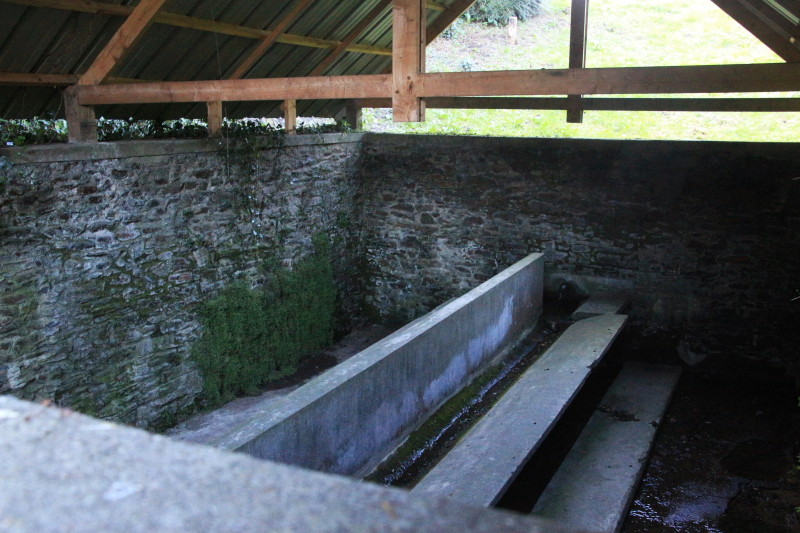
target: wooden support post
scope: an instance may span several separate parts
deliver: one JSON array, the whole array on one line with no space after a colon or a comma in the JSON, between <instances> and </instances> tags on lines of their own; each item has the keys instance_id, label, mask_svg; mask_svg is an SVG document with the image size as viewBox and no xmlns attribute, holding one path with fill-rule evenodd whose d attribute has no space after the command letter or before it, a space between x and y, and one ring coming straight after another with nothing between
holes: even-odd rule
<instances>
[{"instance_id":1,"label":"wooden support post","mask_svg":"<svg viewBox=\"0 0 800 533\"><path fill-rule=\"evenodd\" d=\"M207 102L207 125L209 137L214 138L222 137L223 119L223 107L221 101L214 101L210 102Z\"/></svg>"},{"instance_id":2,"label":"wooden support post","mask_svg":"<svg viewBox=\"0 0 800 533\"><path fill-rule=\"evenodd\" d=\"M351 99L347 101L345 119L350 128L354 130L359 130L363 129L362 114L362 108L359 101Z\"/></svg>"},{"instance_id":3,"label":"wooden support post","mask_svg":"<svg viewBox=\"0 0 800 533\"><path fill-rule=\"evenodd\" d=\"M585 68L587 36L588 6L590 0L572 0L571 17L569 64L569 68ZM567 123L582 123L584 110L581 95L568 95Z\"/></svg>"},{"instance_id":4,"label":"wooden support post","mask_svg":"<svg viewBox=\"0 0 800 533\"><path fill-rule=\"evenodd\" d=\"M297 113L296 100L285 100L282 107L284 112L285 128L286 133L293 135L297 133Z\"/></svg>"},{"instance_id":5,"label":"wooden support post","mask_svg":"<svg viewBox=\"0 0 800 533\"><path fill-rule=\"evenodd\" d=\"M64 93L65 108L68 130L68 143L94 143L98 142L97 131L97 125L94 108L79 105L75 86L66 89Z\"/></svg>"},{"instance_id":6,"label":"wooden support post","mask_svg":"<svg viewBox=\"0 0 800 533\"><path fill-rule=\"evenodd\" d=\"M393 117L395 122L421 122L425 120L425 110L424 101L418 97L421 79L420 75L425 71L426 21L425 3L421 0L394 0L393 11L393 43L392 62L393 74Z\"/></svg>"}]
</instances>

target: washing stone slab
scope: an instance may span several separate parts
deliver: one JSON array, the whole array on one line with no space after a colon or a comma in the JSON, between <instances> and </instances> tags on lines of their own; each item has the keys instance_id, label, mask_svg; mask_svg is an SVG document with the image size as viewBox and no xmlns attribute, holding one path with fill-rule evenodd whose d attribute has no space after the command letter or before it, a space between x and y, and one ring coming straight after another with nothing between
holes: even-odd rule
<instances>
[{"instance_id":1,"label":"washing stone slab","mask_svg":"<svg viewBox=\"0 0 800 533\"><path fill-rule=\"evenodd\" d=\"M628 298L623 294L612 292L602 292L593 294L572 313L571 318L577 320L603 314L615 314L620 313L628 306L629 302Z\"/></svg>"},{"instance_id":2,"label":"washing stone slab","mask_svg":"<svg viewBox=\"0 0 800 533\"><path fill-rule=\"evenodd\" d=\"M449 497L469 505L490 506L497 502L558 421L623 327L627 318L623 315L606 314L579 321L571 325L501 398L495 405L413 489L411 493Z\"/></svg>"},{"instance_id":3,"label":"washing stone slab","mask_svg":"<svg viewBox=\"0 0 800 533\"><path fill-rule=\"evenodd\" d=\"M538 517L551 519L568 527L590 531L619 531L624 520L647 461L656 432L678 382L681 371L680 367L629 362L624 367L545 490L534 508L533 514Z\"/></svg>"}]
</instances>

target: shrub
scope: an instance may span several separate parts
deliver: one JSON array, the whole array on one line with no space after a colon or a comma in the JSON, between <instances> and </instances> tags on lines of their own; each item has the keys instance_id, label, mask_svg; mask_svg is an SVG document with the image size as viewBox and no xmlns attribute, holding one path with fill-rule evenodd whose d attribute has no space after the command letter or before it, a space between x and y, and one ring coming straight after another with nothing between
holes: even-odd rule
<instances>
[{"instance_id":1,"label":"shrub","mask_svg":"<svg viewBox=\"0 0 800 533\"><path fill-rule=\"evenodd\" d=\"M235 284L226 288L217 296L203 305L200 313L205 329L204 334L194 347L192 353L204 378L204 390L208 406L217 405L241 394L255 394L264 384L293 373L302 359L314 351L323 348L332 341L336 294L334 288L328 237L321 233L314 238L315 249L313 255L298 263L292 271L280 269L274 272L273 280L265 290L253 290L243 284Z\"/></svg>"},{"instance_id":2,"label":"shrub","mask_svg":"<svg viewBox=\"0 0 800 533\"><path fill-rule=\"evenodd\" d=\"M527 20L539 14L542 10L542 0L477 0L467 12L466 16L469 21L482 22L499 26L505 26L511 16L516 16L520 20Z\"/></svg>"}]
</instances>

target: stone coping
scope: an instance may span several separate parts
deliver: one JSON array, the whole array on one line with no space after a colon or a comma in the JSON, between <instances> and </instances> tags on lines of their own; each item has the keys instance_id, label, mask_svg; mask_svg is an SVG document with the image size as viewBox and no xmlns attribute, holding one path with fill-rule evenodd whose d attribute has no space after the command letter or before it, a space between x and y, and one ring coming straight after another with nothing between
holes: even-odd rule
<instances>
[{"instance_id":1,"label":"stone coping","mask_svg":"<svg viewBox=\"0 0 800 533\"><path fill-rule=\"evenodd\" d=\"M441 498L418 497L399 489L394 489L272 463L203 446L180 442L136 429L108 423L69 411L0 396L0 462L4 465L0 493L0 530L12 533L88 532L123 533L210 531L219 532L344 532L429 532L458 531L482 533L559 533L571 531L545 520L494 510L473 508Z\"/></svg>"},{"instance_id":2,"label":"stone coping","mask_svg":"<svg viewBox=\"0 0 800 533\"><path fill-rule=\"evenodd\" d=\"M6 157L15 165L21 165L86 160L97 160L131 158L210 152L219 152L225 149L228 139L179 139L145 140L76 144L55 144L0 148L0 157ZM359 143L363 140L364 133L348 133L284 135L284 147ZM236 139L230 141L232 146L236 146Z\"/></svg>"}]
</instances>

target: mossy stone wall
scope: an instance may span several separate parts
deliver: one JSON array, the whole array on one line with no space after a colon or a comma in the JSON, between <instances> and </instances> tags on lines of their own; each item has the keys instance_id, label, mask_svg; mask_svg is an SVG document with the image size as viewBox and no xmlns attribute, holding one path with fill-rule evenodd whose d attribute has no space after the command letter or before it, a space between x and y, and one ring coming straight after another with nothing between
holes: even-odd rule
<instances>
[{"instance_id":1,"label":"mossy stone wall","mask_svg":"<svg viewBox=\"0 0 800 533\"><path fill-rule=\"evenodd\" d=\"M331 135L291 138L279 149L243 150L220 141L163 141L21 148L1 151L14 165L5 171L6 185L0 201L0 392L32 400L47 400L90 414L144 427L160 426L193 403L202 389L202 379L189 352L202 334L200 308L223 289L236 282L253 288L263 287L270 276L266 261L289 271L313 251L312 237L324 231L336 249L332 265L339 296L337 320L342 329L360 316L362 288L357 276L360 253L347 225L354 215L357 186L355 178L361 155L360 135Z\"/></svg>"}]
</instances>

